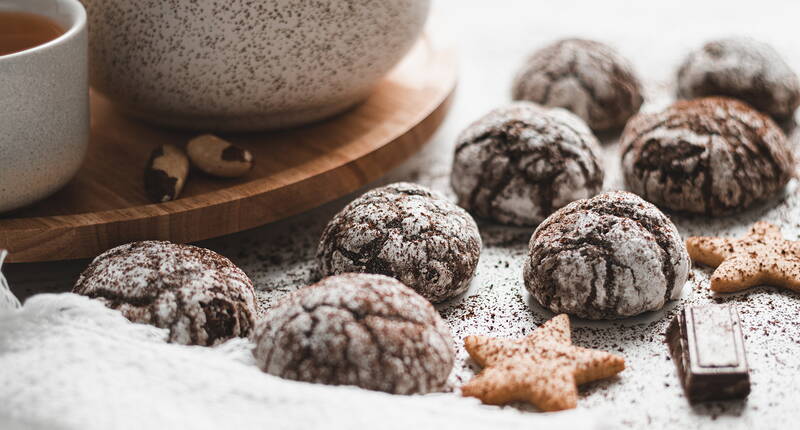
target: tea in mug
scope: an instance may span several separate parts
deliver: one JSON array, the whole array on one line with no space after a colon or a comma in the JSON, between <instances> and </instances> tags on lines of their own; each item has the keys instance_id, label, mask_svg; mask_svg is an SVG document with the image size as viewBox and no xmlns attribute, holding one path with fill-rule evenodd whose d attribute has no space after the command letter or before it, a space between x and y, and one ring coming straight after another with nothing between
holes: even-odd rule
<instances>
[{"instance_id":1,"label":"tea in mug","mask_svg":"<svg viewBox=\"0 0 800 430\"><path fill-rule=\"evenodd\" d=\"M65 32L59 25L49 18L30 13L22 12L18 12L0 11L0 56L8 55L14 53L26 50L46 43L59 37Z\"/></svg>"}]
</instances>

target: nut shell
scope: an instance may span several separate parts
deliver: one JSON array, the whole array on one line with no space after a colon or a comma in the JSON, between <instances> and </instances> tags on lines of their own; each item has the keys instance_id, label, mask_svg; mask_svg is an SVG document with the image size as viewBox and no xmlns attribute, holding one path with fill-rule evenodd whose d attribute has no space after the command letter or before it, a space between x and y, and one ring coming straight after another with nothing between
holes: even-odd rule
<instances>
[{"instance_id":1,"label":"nut shell","mask_svg":"<svg viewBox=\"0 0 800 430\"><path fill-rule=\"evenodd\" d=\"M151 324L157 327L169 329L169 341L181 344L214 345L233 337L250 335L256 313L255 296L252 284L247 275L226 258L210 250L191 246L158 241L133 242L111 249L94 259L77 280L73 292L99 300L112 309L116 309L133 322Z\"/></svg>"},{"instance_id":2,"label":"nut shell","mask_svg":"<svg viewBox=\"0 0 800 430\"><path fill-rule=\"evenodd\" d=\"M597 140L581 119L562 109L549 109L527 102L517 102L508 106L494 110L467 128L458 138L451 177L451 184L458 198L459 205L480 217L511 225L536 225L557 209L575 200L590 197L598 193L602 187L604 172L598 160L599 146Z\"/></svg>"},{"instance_id":3,"label":"nut shell","mask_svg":"<svg viewBox=\"0 0 800 430\"><path fill-rule=\"evenodd\" d=\"M741 102L729 98L712 97L678 102L659 113L637 115L631 120L621 136L622 164L626 183L629 190L658 205L672 210L705 214L715 216L738 212L779 193L794 174L794 159L785 135L772 119Z\"/></svg>"},{"instance_id":4,"label":"nut shell","mask_svg":"<svg viewBox=\"0 0 800 430\"><path fill-rule=\"evenodd\" d=\"M678 298L687 279L690 263L686 248L674 224L657 208L634 194L625 192L607 192L589 199L574 202L554 213L535 230L529 245L529 255L524 264L523 277L527 288L541 305L556 313L566 313L589 319L612 319L626 317L662 308L667 301Z\"/></svg>"},{"instance_id":5,"label":"nut shell","mask_svg":"<svg viewBox=\"0 0 800 430\"><path fill-rule=\"evenodd\" d=\"M254 164L254 159L251 152L213 135L203 135L190 140L187 145L187 151L189 158L194 166L206 173L214 176L226 178L234 178L246 175L252 168Z\"/></svg>"},{"instance_id":6,"label":"nut shell","mask_svg":"<svg viewBox=\"0 0 800 430\"><path fill-rule=\"evenodd\" d=\"M382 275L360 274L345 274L326 278L318 283L292 293L272 309L256 330L255 341L257 345L254 353L258 366L270 374L294 380L335 385L354 385L367 389L399 394L422 394L440 390L444 387L454 361L453 341L448 327L430 303L397 280Z\"/></svg>"},{"instance_id":7,"label":"nut shell","mask_svg":"<svg viewBox=\"0 0 800 430\"><path fill-rule=\"evenodd\" d=\"M551 107L560 107L571 111L580 117L594 130L606 130L620 128L624 126L628 118L637 112L642 104L641 85L629 63L610 46L595 41L579 39L563 39L555 42L533 53L518 73L513 84L512 95L515 100L525 100Z\"/></svg>"},{"instance_id":8,"label":"nut shell","mask_svg":"<svg viewBox=\"0 0 800 430\"><path fill-rule=\"evenodd\" d=\"M352 202L331 220L322 234L317 253L319 271L322 276L352 272L378 273L396 278L432 302L440 302L462 293L467 289L476 269L482 244L477 226L469 214L437 193L419 185L407 183L395 183L368 192Z\"/></svg>"},{"instance_id":9,"label":"nut shell","mask_svg":"<svg viewBox=\"0 0 800 430\"><path fill-rule=\"evenodd\" d=\"M700 48L690 53L678 71L678 96L685 98L696 98L708 96L728 96L744 101L760 111L779 119L783 119L791 116L800 103L800 81L795 73L771 45L746 38L727 38L707 42Z\"/></svg>"},{"instance_id":10,"label":"nut shell","mask_svg":"<svg viewBox=\"0 0 800 430\"><path fill-rule=\"evenodd\" d=\"M155 149L151 154L144 175L145 190L150 200L156 203L164 202L174 200L178 198L183 188L188 176L189 168L189 161L182 149L172 145L166 144Z\"/></svg>"}]
</instances>

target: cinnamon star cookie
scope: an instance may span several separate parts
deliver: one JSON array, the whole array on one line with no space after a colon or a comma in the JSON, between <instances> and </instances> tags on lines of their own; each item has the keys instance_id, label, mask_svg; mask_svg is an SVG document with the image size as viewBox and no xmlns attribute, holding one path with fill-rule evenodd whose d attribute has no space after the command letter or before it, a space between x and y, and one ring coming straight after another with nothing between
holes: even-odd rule
<instances>
[{"instance_id":1,"label":"cinnamon star cookie","mask_svg":"<svg viewBox=\"0 0 800 430\"><path fill-rule=\"evenodd\" d=\"M465 337L465 347L473 360L485 369L462 388L462 395L479 398L483 403L499 405L517 401L529 402L545 412L576 408L578 396L577 385L613 376L625 368L624 358L605 352L572 346L569 317L565 314L560 314L545 323L529 336L521 339L502 339L476 335Z\"/></svg>"},{"instance_id":2,"label":"cinnamon star cookie","mask_svg":"<svg viewBox=\"0 0 800 430\"><path fill-rule=\"evenodd\" d=\"M688 252L693 261L711 266L716 267L711 279L711 290L718 292L737 292L756 285L769 285L787 288L800 293L800 242L786 240L781 236L780 228L767 222L760 221L755 223L744 237L736 239L716 237L690 237L686 242Z\"/></svg>"}]
</instances>

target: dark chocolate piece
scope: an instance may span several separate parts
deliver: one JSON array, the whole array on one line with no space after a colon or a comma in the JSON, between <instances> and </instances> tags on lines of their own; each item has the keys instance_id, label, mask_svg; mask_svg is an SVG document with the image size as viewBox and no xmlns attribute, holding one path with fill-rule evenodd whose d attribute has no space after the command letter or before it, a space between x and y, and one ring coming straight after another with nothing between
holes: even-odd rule
<instances>
[{"instance_id":1,"label":"dark chocolate piece","mask_svg":"<svg viewBox=\"0 0 800 430\"><path fill-rule=\"evenodd\" d=\"M687 397L692 402L746 398L750 391L749 370L746 359L740 320L734 307L727 305L709 305L707 306L690 306L681 311L671 323L667 332L667 342Z\"/></svg>"}]
</instances>

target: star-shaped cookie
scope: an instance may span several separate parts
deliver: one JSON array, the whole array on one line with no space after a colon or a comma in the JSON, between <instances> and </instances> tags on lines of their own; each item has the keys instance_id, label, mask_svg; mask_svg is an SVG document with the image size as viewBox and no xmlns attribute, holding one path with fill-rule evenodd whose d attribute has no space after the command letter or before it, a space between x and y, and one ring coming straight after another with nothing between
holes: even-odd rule
<instances>
[{"instance_id":1,"label":"star-shaped cookie","mask_svg":"<svg viewBox=\"0 0 800 430\"><path fill-rule=\"evenodd\" d=\"M764 221L759 221L753 225L748 233L743 238L691 237L686 240L687 249L692 260L716 268L711 278L711 290L718 292L734 292L758 285L769 285L787 288L800 292L800 242L784 240L778 227Z\"/></svg>"},{"instance_id":2,"label":"star-shaped cookie","mask_svg":"<svg viewBox=\"0 0 800 430\"><path fill-rule=\"evenodd\" d=\"M462 388L462 395L480 398L483 403L499 405L517 401L530 402L545 412L576 408L578 396L577 385L612 376L623 370L625 366L623 358L606 352L572 346L569 317L565 314L560 314L545 323L527 337L520 339L502 339L483 336L468 336L465 340L465 346L472 359L485 369Z\"/></svg>"}]
</instances>

